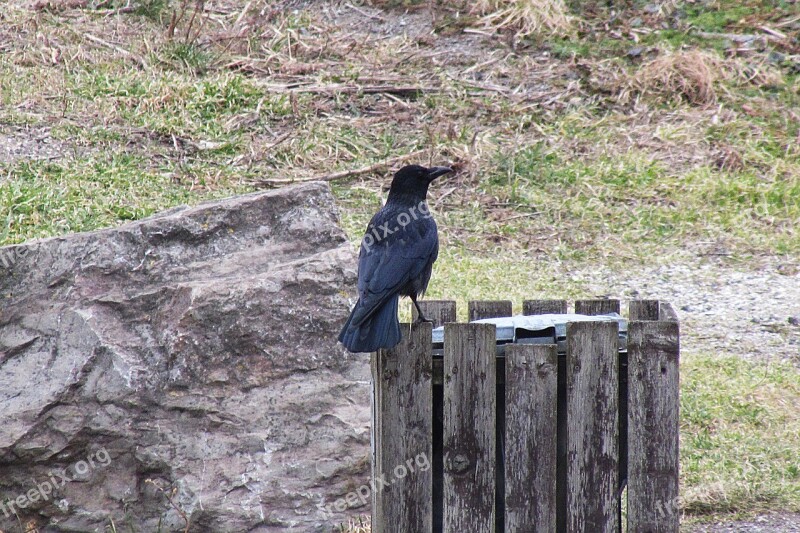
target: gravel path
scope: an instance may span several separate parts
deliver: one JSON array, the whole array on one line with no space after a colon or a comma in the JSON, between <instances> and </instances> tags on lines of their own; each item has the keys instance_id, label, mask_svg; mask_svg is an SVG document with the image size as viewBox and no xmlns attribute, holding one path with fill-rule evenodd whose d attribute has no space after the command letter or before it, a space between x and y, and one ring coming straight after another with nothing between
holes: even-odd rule
<instances>
[{"instance_id":1,"label":"gravel path","mask_svg":"<svg viewBox=\"0 0 800 533\"><path fill-rule=\"evenodd\" d=\"M740 522L724 522L699 526L695 526L689 530L693 533L800 533L800 514L772 514L755 517L752 521Z\"/></svg>"},{"instance_id":2,"label":"gravel path","mask_svg":"<svg viewBox=\"0 0 800 533\"><path fill-rule=\"evenodd\" d=\"M573 278L586 283L590 293L626 299L653 298L671 302L681 319L682 352L732 354L748 358L790 361L800 366L800 275L796 266L770 261L755 269L736 268L712 261L694 262L680 262L621 273L602 269L573 273Z\"/></svg>"}]
</instances>

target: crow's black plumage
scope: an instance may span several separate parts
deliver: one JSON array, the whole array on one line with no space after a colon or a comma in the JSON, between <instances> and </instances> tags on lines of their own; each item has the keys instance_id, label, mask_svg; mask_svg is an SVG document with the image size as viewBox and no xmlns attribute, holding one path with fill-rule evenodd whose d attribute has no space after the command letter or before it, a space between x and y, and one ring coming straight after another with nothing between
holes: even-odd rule
<instances>
[{"instance_id":1,"label":"crow's black plumage","mask_svg":"<svg viewBox=\"0 0 800 533\"><path fill-rule=\"evenodd\" d=\"M401 336L397 314L399 296L409 296L416 306L421 320L425 320L416 301L417 297L425 292L431 275L432 266L438 255L438 237L437 226L428 209L426 198L429 185L435 178L452 171L449 167L426 167L410 165L400 169L394 176L386 203L371 219L361 245L358 268L358 300L338 338L350 352L371 352L381 348L390 348L399 343Z\"/></svg>"}]
</instances>

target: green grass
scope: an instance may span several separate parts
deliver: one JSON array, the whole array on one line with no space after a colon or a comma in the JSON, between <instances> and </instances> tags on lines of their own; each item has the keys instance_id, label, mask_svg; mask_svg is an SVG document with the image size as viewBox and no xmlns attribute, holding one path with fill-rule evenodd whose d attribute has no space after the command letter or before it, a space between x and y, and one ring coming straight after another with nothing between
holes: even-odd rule
<instances>
[{"instance_id":1,"label":"green grass","mask_svg":"<svg viewBox=\"0 0 800 533\"><path fill-rule=\"evenodd\" d=\"M585 58L602 58L615 57L624 55L631 46L628 42L622 40L599 37L599 38L579 40L568 38L555 38L548 40L547 45L554 56L563 59L569 59L573 56Z\"/></svg>"},{"instance_id":2,"label":"green grass","mask_svg":"<svg viewBox=\"0 0 800 533\"><path fill-rule=\"evenodd\" d=\"M465 235L445 235L448 245L460 247L462 251L475 246L489 234L504 234L517 238L555 233L567 247L553 251L560 259L585 260L612 255L608 262L646 259L663 251L664 246L680 247L680 243L713 235L742 250L798 254L800 250L800 236L794 230L793 221L800 219L800 176L787 168L780 174L769 178L751 168L734 171L720 170L709 165L698 166L678 175L666 164L651 160L647 153L634 151L616 156L602 156L586 161L538 143L527 147L517 147L513 153L501 152L482 170L483 178L477 190L486 196L504 200L514 205L518 215L505 222L492 219L487 208L480 205L465 205L457 211L444 210L439 216L442 226L462 228ZM344 224L352 238L358 238L378 203L353 201L347 194L339 196L351 209ZM779 157L764 149L766 139L756 140L746 156L754 162L760 160L780 171L783 164ZM487 256L492 258L497 250L489 248Z\"/></svg>"},{"instance_id":3,"label":"green grass","mask_svg":"<svg viewBox=\"0 0 800 533\"><path fill-rule=\"evenodd\" d=\"M718 0L707 5L695 2L682 4L682 7L686 14L689 23L698 28L708 31L725 31L731 27L744 23L748 17L767 17L785 14L791 14L796 8L795 3L782 0Z\"/></svg>"},{"instance_id":4,"label":"green grass","mask_svg":"<svg viewBox=\"0 0 800 533\"><path fill-rule=\"evenodd\" d=\"M749 362L734 356L689 355L681 362L681 458L683 506L687 513L701 515L711 513L754 513L771 509L800 513L800 461L796 440L800 430L800 415L797 410L800 399L800 372L791 365L773 362L768 364Z\"/></svg>"},{"instance_id":5,"label":"green grass","mask_svg":"<svg viewBox=\"0 0 800 533\"><path fill-rule=\"evenodd\" d=\"M97 156L69 164L50 162L21 162L6 169L8 177L0 186L0 212L4 218L0 233L0 242L7 244L21 242L25 240L101 228L145 217L165 208L187 203L195 203L207 198L230 195L238 191L235 179L217 177L212 190L208 188L209 173L200 167L189 167L180 175L148 168L148 162L139 157L123 153L112 153Z\"/></svg>"},{"instance_id":6,"label":"green grass","mask_svg":"<svg viewBox=\"0 0 800 533\"><path fill-rule=\"evenodd\" d=\"M756 13L756 8L749 5L736 5L741 3L725 2L720 2L726 5L722 8L709 10L694 6L688 8L687 13L689 21L693 26L706 31L724 31L728 26L738 23L747 16Z\"/></svg>"},{"instance_id":7,"label":"green grass","mask_svg":"<svg viewBox=\"0 0 800 533\"><path fill-rule=\"evenodd\" d=\"M141 72L120 69L118 65L110 65L100 68L84 65L68 74L66 81L66 90L79 100L75 104L78 109L94 110L106 117L113 117L124 124L146 128L163 133L216 138L231 133L224 128L226 119L239 113L260 111L266 119L286 116L291 112L287 97L283 95L265 95L249 80L238 74L221 73L197 78L188 73L166 71L156 78Z\"/></svg>"}]
</instances>

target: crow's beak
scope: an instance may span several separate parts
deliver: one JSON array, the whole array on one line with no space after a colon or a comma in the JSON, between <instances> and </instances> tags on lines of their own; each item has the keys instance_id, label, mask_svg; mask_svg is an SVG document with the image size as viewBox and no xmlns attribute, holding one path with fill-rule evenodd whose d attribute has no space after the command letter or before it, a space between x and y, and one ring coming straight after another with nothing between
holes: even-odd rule
<instances>
[{"instance_id":1,"label":"crow's beak","mask_svg":"<svg viewBox=\"0 0 800 533\"><path fill-rule=\"evenodd\" d=\"M436 178L445 174L449 173L453 171L453 169L449 167L432 167L428 169L428 177L429 181L433 181Z\"/></svg>"}]
</instances>

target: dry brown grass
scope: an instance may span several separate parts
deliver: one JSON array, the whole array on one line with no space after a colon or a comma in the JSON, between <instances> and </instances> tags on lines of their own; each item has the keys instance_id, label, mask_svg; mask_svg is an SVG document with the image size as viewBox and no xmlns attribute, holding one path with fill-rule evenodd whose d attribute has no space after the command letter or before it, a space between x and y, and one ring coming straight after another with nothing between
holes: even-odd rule
<instances>
[{"instance_id":1,"label":"dry brown grass","mask_svg":"<svg viewBox=\"0 0 800 533\"><path fill-rule=\"evenodd\" d=\"M371 533L371 518L365 514L364 516L356 518L351 518L347 525L343 525L342 529L344 533Z\"/></svg>"},{"instance_id":2,"label":"dry brown grass","mask_svg":"<svg viewBox=\"0 0 800 533\"><path fill-rule=\"evenodd\" d=\"M611 96L615 104L631 105L635 107L640 100L672 105L688 104L695 108L709 106L718 102L722 96L727 103L733 99L737 89L751 87L770 90L784 86L786 81L781 71L763 59L757 60L738 57L723 58L715 52L696 49L682 50L665 49L658 52L657 56L633 70L617 58L594 61L581 60L576 65L588 75L585 81L590 89L597 95Z\"/></svg>"},{"instance_id":3,"label":"dry brown grass","mask_svg":"<svg viewBox=\"0 0 800 533\"><path fill-rule=\"evenodd\" d=\"M482 16L482 22L487 26L497 31L502 30L513 30L518 38L522 38L534 35L555 36L564 36L570 34L573 29L574 20L563 0L477 0L471 7L471 11Z\"/></svg>"},{"instance_id":4,"label":"dry brown grass","mask_svg":"<svg viewBox=\"0 0 800 533\"><path fill-rule=\"evenodd\" d=\"M716 82L724 76L722 59L714 53L700 50L668 52L645 64L635 75L632 81L635 89L643 95L654 94L663 99L680 98L694 105L705 105L715 103L717 98Z\"/></svg>"},{"instance_id":5,"label":"dry brown grass","mask_svg":"<svg viewBox=\"0 0 800 533\"><path fill-rule=\"evenodd\" d=\"M644 96L651 95L662 101L681 100L693 105L703 106L716 103L720 91L724 90L720 82L728 81L741 85L750 85L758 87L779 86L785 82L780 71L762 61L758 62L747 61L741 58L722 58L714 52L696 49L689 50L667 51L642 66L629 82L629 90Z\"/></svg>"}]
</instances>

